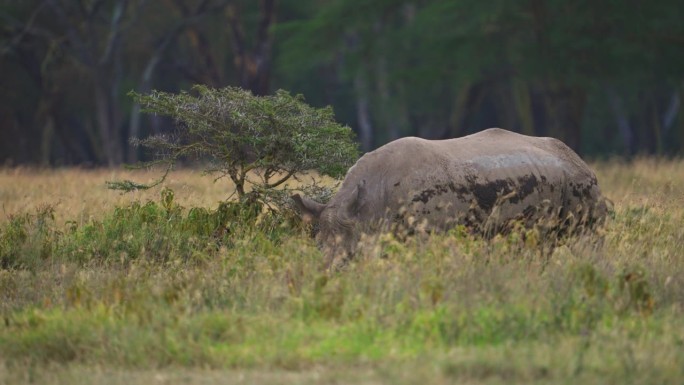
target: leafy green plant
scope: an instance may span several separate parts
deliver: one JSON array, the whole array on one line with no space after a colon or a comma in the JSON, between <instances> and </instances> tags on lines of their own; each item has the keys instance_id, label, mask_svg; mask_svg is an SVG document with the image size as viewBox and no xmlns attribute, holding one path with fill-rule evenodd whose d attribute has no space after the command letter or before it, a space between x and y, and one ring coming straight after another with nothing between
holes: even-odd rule
<instances>
[{"instance_id":1,"label":"leafy green plant","mask_svg":"<svg viewBox=\"0 0 684 385\"><path fill-rule=\"evenodd\" d=\"M34 213L27 213L12 215L7 223L0 227L0 268L31 268L50 255L54 247L55 239L59 236L59 232L54 229L54 207L49 205L40 205Z\"/></svg>"},{"instance_id":2,"label":"leafy green plant","mask_svg":"<svg viewBox=\"0 0 684 385\"><path fill-rule=\"evenodd\" d=\"M293 96L281 89L271 96L256 96L245 90L233 87L217 89L196 85L191 92L182 92L175 94L155 91L147 95L131 92L133 99L142 105L145 112L171 117L176 121L176 132L172 135L158 135L134 142L154 151L156 159L143 165L166 164L170 167L160 180L150 185L127 181L110 182L108 187L126 191L149 188L162 182L173 164L181 159L193 158L209 160L209 165L204 169L207 173L217 175L217 179L228 177L233 182L236 194L241 201L256 202L269 202L274 190L298 174L311 170L335 177L342 176L359 155L351 129L335 123L331 107L318 109L307 105L301 95Z\"/></svg>"},{"instance_id":3,"label":"leafy green plant","mask_svg":"<svg viewBox=\"0 0 684 385\"><path fill-rule=\"evenodd\" d=\"M161 191L159 202L149 201L145 203L135 202L128 205L116 207L100 221L94 221L75 229L69 234L60 238L60 248L53 255L69 261L86 263L94 259L127 262L140 259L155 261L167 261L176 259L186 261L198 261L213 253L222 246L230 247L236 239L249 238L250 234L268 237L275 240L286 231L278 226L280 217L270 214L260 216L260 207L256 205L248 205L238 201L222 202L216 209L194 208L186 209L174 201L174 192L170 189L166 188Z\"/></svg>"},{"instance_id":4,"label":"leafy green plant","mask_svg":"<svg viewBox=\"0 0 684 385\"><path fill-rule=\"evenodd\" d=\"M645 315L650 315L653 311L655 304L647 278L645 269L638 266L624 268L617 276L617 282L616 305L621 311L626 312L629 310L635 310Z\"/></svg>"}]
</instances>

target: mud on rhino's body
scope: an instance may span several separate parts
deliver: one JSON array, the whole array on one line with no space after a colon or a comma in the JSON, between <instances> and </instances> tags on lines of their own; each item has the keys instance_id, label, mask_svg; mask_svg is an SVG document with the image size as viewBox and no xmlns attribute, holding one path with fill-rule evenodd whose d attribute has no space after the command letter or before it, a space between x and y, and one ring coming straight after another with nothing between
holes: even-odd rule
<instances>
[{"instance_id":1,"label":"mud on rhino's body","mask_svg":"<svg viewBox=\"0 0 684 385\"><path fill-rule=\"evenodd\" d=\"M354 252L361 233L375 233L387 230L443 230L462 224L481 232L500 231L516 220L529 227L543 219L567 222L573 226L599 222L605 217L606 209L595 175L576 153L557 139L526 136L493 127L479 133L456 139L433 141L412 137L399 139L364 155L349 171L337 195L326 206L295 194L294 199L306 217L319 221L320 229L317 239L332 264L334 257L345 257Z\"/></svg>"}]
</instances>

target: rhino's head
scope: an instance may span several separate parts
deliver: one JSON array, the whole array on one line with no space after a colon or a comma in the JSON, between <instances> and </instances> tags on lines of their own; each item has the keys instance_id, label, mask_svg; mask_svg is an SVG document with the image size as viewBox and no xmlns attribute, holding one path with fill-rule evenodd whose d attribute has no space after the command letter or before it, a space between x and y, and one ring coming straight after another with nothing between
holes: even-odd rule
<instances>
[{"instance_id":1,"label":"rhino's head","mask_svg":"<svg viewBox=\"0 0 684 385\"><path fill-rule=\"evenodd\" d=\"M306 222L317 224L319 229L316 238L317 246L323 250L328 267L333 267L341 265L351 257L356 250L360 235L358 228L359 222L359 212L365 184L359 184L349 193L341 191L327 204L322 204L306 197L296 194L291 197L300 211L302 220Z\"/></svg>"}]
</instances>

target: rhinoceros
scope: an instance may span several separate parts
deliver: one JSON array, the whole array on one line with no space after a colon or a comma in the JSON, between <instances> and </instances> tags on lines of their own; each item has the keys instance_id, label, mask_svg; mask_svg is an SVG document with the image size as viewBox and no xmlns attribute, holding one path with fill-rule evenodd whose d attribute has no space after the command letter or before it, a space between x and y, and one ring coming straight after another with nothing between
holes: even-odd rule
<instances>
[{"instance_id":1,"label":"rhinoceros","mask_svg":"<svg viewBox=\"0 0 684 385\"><path fill-rule=\"evenodd\" d=\"M543 220L577 229L585 229L603 221L608 210L594 173L576 153L559 140L547 137L532 137L497 128L492 128L465 137L445 140L427 140L411 136L398 139L362 156L349 170L337 194L326 205L296 194L292 196L304 219L318 222L317 242L324 251L329 266L337 265L354 255L362 234L376 234L386 231L400 233L443 231L462 224L476 233L491 234L506 231L516 222L528 227Z\"/></svg>"}]
</instances>

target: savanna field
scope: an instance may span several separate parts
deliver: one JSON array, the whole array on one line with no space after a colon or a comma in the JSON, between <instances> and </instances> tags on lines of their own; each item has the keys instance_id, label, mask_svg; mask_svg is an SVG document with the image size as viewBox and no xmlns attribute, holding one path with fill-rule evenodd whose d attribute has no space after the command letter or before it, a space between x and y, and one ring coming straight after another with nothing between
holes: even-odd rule
<instances>
[{"instance_id":1,"label":"savanna field","mask_svg":"<svg viewBox=\"0 0 684 385\"><path fill-rule=\"evenodd\" d=\"M327 273L315 243L292 217L259 218L235 205L219 205L231 192L230 183L188 169L174 172L162 188L122 195L106 188L105 181L126 178L150 182L159 173L66 169L48 170L0 169L0 383L73 384L168 384L172 383L281 384L509 384L513 383L586 384L675 384L684 382L684 161L644 159L592 163L604 194L613 201L613 212L605 227L594 234L564 240L555 248L532 231L519 231L487 241L457 228L447 234L400 242L388 235L340 272Z\"/></svg>"}]
</instances>

